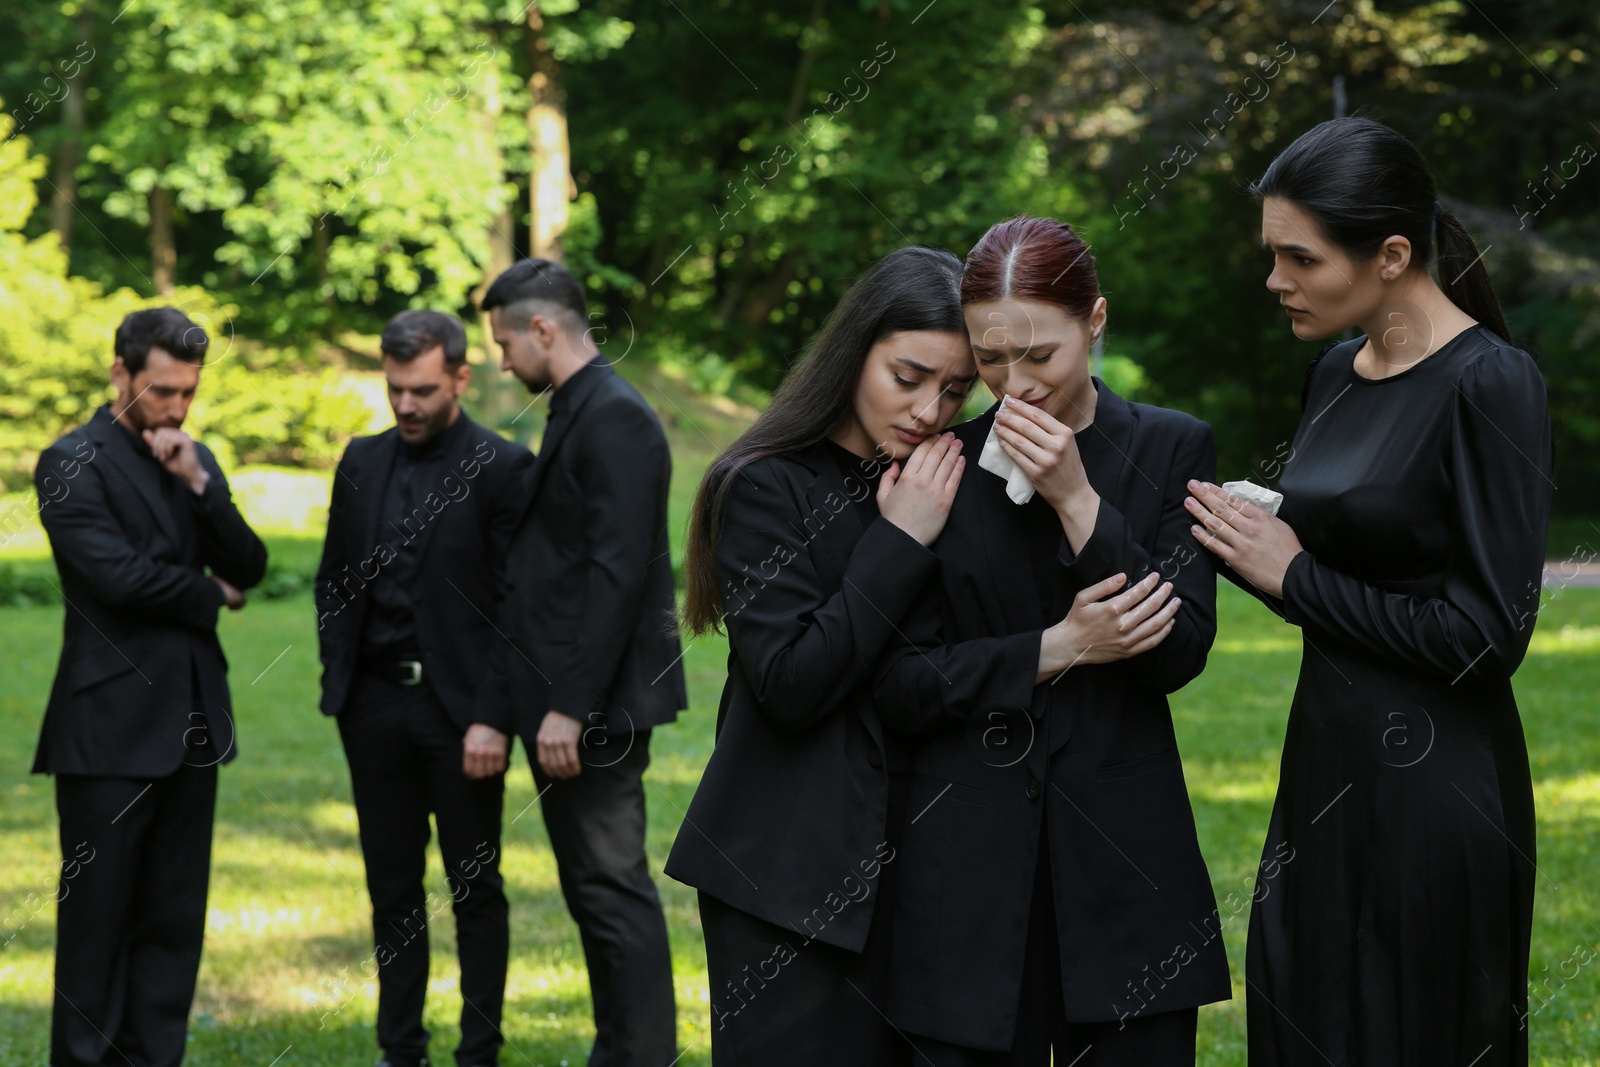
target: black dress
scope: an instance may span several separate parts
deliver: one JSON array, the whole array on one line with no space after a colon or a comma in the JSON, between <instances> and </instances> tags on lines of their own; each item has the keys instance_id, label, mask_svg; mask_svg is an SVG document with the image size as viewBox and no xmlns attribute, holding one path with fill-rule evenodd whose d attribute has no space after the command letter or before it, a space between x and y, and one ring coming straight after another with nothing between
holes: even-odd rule
<instances>
[{"instance_id":1,"label":"black dress","mask_svg":"<svg viewBox=\"0 0 1600 1067\"><path fill-rule=\"evenodd\" d=\"M1369 381L1352 368L1363 338L1329 348L1308 373L1303 417L1281 480L1281 512L1304 546L1285 574L1281 612L1304 631L1304 658L1287 726L1279 786L1251 917L1246 971L1251 1065L1527 1064L1527 969L1534 885L1534 818L1527 752L1510 680L1528 646L1537 609L1551 490L1551 435L1542 376L1529 356L1478 325L1398 376Z\"/></svg>"}]
</instances>

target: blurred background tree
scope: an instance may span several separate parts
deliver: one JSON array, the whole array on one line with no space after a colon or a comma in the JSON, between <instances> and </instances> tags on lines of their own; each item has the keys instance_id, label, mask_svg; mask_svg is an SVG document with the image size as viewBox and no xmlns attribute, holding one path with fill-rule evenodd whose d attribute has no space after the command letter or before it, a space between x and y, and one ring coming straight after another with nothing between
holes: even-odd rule
<instances>
[{"instance_id":1,"label":"blurred background tree","mask_svg":"<svg viewBox=\"0 0 1600 1067\"><path fill-rule=\"evenodd\" d=\"M1596 150L1600 145L1600 12L1590 0L1432 0L1428 2L995 0L678 0L674 2L461 0L52 0L23 8L0 45L0 98L39 156L8 156L8 182L34 186L37 204L8 197L12 239L36 273L6 283L35 318L39 341L4 332L9 419L0 473L9 485L90 385L48 367L104 362L109 336L92 303L184 293L236 311L228 324L258 379L372 370L375 330L407 305L470 312L485 277L530 252L564 257L595 294L597 321L638 355L685 368L702 391L773 386L851 279L877 256L911 241L964 251L990 223L1017 212L1050 213L1076 224L1093 246L1112 309L1107 374L1143 399L1186 407L1217 426L1224 474L1268 479L1296 419L1303 369L1318 347L1293 340L1270 293L1248 184L1293 136L1337 112L1373 114L1411 135L1434 163L1444 198L1476 232L1518 338L1544 366L1557 428L1558 509L1569 515L1600 515L1600 247ZM240 426L239 454L326 464L329 449L269 440ZM497 411L522 405L484 395Z\"/></svg>"}]
</instances>

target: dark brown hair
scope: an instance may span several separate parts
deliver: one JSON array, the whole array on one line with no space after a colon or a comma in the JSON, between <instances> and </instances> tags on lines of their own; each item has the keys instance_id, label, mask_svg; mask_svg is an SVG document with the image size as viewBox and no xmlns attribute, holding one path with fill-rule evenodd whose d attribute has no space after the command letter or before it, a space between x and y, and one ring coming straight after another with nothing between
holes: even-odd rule
<instances>
[{"instance_id":1,"label":"dark brown hair","mask_svg":"<svg viewBox=\"0 0 1600 1067\"><path fill-rule=\"evenodd\" d=\"M941 331L967 337L960 301L961 262L947 251L914 246L896 250L877 262L851 286L756 421L705 471L690 514L685 561L686 601L682 620L694 634L719 629L724 613L717 573L716 549L726 497L734 479L746 466L765 457L796 452L824 440L850 413L866 356L878 341L901 331Z\"/></svg>"},{"instance_id":2,"label":"dark brown hair","mask_svg":"<svg viewBox=\"0 0 1600 1067\"><path fill-rule=\"evenodd\" d=\"M1478 248L1464 225L1438 201L1435 180L1420 151L1402 133L1368 118L1348 117L1325 121L1300 136L1278 155L1251 189L1256 198L1281 197L1315 216L1333 241L1358 262L1372 259L1390 236L1405 236L1413 249L1411 268L1425 271L1436 247L1439 287L1456 306L1510 343L1513 339Z\"/></svg>"}]
</instances>

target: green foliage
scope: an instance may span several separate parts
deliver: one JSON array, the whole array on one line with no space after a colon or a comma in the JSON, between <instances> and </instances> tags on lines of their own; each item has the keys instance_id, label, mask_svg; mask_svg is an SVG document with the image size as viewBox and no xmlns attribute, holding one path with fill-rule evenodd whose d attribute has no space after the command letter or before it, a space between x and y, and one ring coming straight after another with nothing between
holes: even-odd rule
<instances>
[{"instance_id":1,"label":"green foliage","mask_svg":"<svg viewBox=\"0 0 1600 1067\"><path fill-rule=\"evenodd\" d=\"M331 366L307 367L299 353L239 343L233 352L208 367L186 428L208 443L225 469L240 464L271 464L296 467L333 467L350 437L366 430L371 415L364 401L349 387L346 372Z\"/></svg>"},{"instance_id":2,"label":"green foliage","mask_svg":"<svg viewBox=\"0 0 1600 1067\"><path fill-rule=\"evenodd\" d=\"M1151 399L1197 412L1215 425L1224 477L1244 477L1282 450L1297 420L1304 369L1321 345L1295 341L1265 280L1270 264L1258 248L1259 210L1245 188L1296 135L1333 115L1336 78L1342 79L1349 110L1385 120L1414 139L1434 168L1443 198L1474 230L1518 341L1537 355L1547 380L1556 432L1558 513L1600 512L1600 389L1591 352L1600 333L1600 217L1594 210L1600 165L1578 163L1577 145L1600 146L1581 101L1600 92L1594 57L1600 38L1592 4L1566 0L1530 5L1499 3L1282 3L1254 0L1215 6L1165 2L1132 9L1098 0L1062 12L1033 117L1050 157L1074 167L1095 209L1083 217L1112 307L1111 335L1149 374Z\"/></svg>"},{"instance_id":3,"label":"green foliage","mask_svg":"<svg viewBox=\"0 0 1600 1067\"><path fill-rule=\"evenodd\" d=\"M607 59L569 72L574 164L581 187L594 191L606 225L602 256L641 279L625 296L630 314L654 331L677 335L684 347L713 351L758 384L771 388L852 278L877 257L906 242L963 248L996 218L996 207L1037 176L1030 141L1015 135L1014 79L1039 36L1041 16L1030 4L935 4L912 26L923 4L779 6L737 0L681 12L669 5L628 7L635 29L627 47Z\"/></svg>"},{"instance_id":4,"label":"green foliage","mask_svg":"<svg viewBox=\"0 0 1600 1067\"><path fill-rule=\"evenodd\" d=\"M568 114L575 195L565 253L612 326L696 366L709 388L774 385L854 276L889 249L914 241L964 251L989 223L1022 211L1071 220L1091 242L1110 301L1112 348L1143 370L1142 398L1193 410L1216 426L1223 470L1243 475L1277 452L1296 423L1302 372L1317 346L1294 341L1263 282L1256 208L1244 188L1292 137L1333 113L1337 80L1352 110L1383 117L1417 140L1437 171L1444 196L1477 233L1520 341L1542 359L1556 423L1560 511L1600 512L1600 383L1589 355L1600 332L1598 164L1574 162L1600 142L1592 121L1600 31L1590 0L1338 2L1152 0L1132 7L1103 0L819 0L786 6L736 0L654 5L620 0L557 0L535 8L536 34L520 0L158 0L55 0L26 6L0 44L0 93L54 164L74 141L69 104L84 104L73 269L107 288L151 289L146 242L151 189L172 195L179 277L237 308L241 335L307 350L350 329L368 334L405 305L458 309L482 280L495 231L526 248L530 77L547 73ZM36 239L50 223L40 207L22 231ZM46 200L62 177L31 170Z\"/></svg>"},{"instance_id":5,"label":"green foliage","mask_svg":"<svg viewBox=\"0 0 1600 1067\"><path fill-rule=\"evenodd\" d=\"M0 147L0 314L0 490L31 484L32 466L40 450L69 429L84 422L99 404L111 398L108 371L111 360L110 339L117 324L125 314L153 303L127 288L106 294L95 283L67 275L66 260L53 233L29 239L20 231L35 203L35 182L44 171L45 159L30 155L28 138L9 136ZM186 310L202 325L226 317L213 300L198 290L181 290L168 301ZM13 119L0 115L0 129L8 133Z\"/></svg>"},{"instance_id":6,"label":"green foliage","mask_svg":"<svg viewBox=\"0 0 1600 1067\"><path fill-rule=\"evenodd\" d=\"M169 303L182 309L213 338L189 430L207 441L226 468L241 463L279 463L300 466L332 466L347 439L367 425L366 405L343 386L340 367L311 365L296 351L270 349L238 339L235 332L236 307L222 305L203 290L187 288L161 299L142 297L128 288L105 294L96 283L66 274L67 264L53 233L29 240L17 231L31 210L43 159L30 156L28 139L13 136L0 145L0 305L0 490L27 487L38 453L53 440L88 419L97 406L113 398L108 376L113 332L125 314L143 307Z\"/></svg>"}]
</instances>

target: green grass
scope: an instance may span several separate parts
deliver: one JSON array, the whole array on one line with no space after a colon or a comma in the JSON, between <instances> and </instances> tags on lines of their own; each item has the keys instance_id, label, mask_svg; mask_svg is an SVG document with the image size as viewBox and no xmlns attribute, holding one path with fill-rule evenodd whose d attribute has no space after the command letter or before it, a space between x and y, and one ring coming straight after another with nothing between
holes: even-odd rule
<instances>
[{"instance_id":1,"label":"green grass","mask_svg":"<svg viewBox=\"0 0 1600 1067\"><path fill-rule=\"evenodd\" d=\"M346 770L334 726L317 713L316 637L310 596L300 593L224 614L222 634L231 662L242 755L221 776L208 931L190 1046L194 1067L349 1067L374 1060L375 989L360 974L371 952L369 914ZM1600 737L1593 724L1593 694L1600 690L1600 590L1568 588L1551 595L1516 685L1529 741L1539 813L1539 878L1531 973L1543 1008L1531 1019L1534 1063L1548 1067L1591 1065L1600 1046L1600 963L1580 964L1600 949ZM1283 728L1299 664L1299 636L1226 584L1220 591L1221 635L1206 674L1173 700L1202 846L1213 876L1234 976L1234 1001L1201 1011L1200 1064L1244 1065L1243 959L1249 895L1274 792ZM26 774L61 640L59 606L0 608L0 636L8 667L0 676L0 1065L44 1063L48 1042L57 847L51 782ZM581 945L563 904L525 759L519 754L507 788L504 866L512 906L513 944L505 1023L507 1067L580 1064L593 1037ZM659 873L709 753L727 653L722 639L697 639L685 654L692 708L676 725L657 731L647 789L650 808L648 846L672 934L684 1066L709 1064L708 1001L703 952L693 892ZM675 560L682 561L681 533L699 473L747 420L750 411L702 397L668 372L622 365L666 423L676 462L670 505ZM453 921L447 910L433 922L433 971L428 1016L436 1058L448 1063L458 1009ZM314 569L321 543L314 530L292 530L246 508L252 520L269 529L274 568L301 573ZM41 539L22 537L0 547L0 558L23 569L51 567ZM1600 537L1575 521L1551 533L1554 556ZM429 887L442 898L447 893L437 855L430 856ZM536 432L542 405L512 429Z\"/></svg>"},{"instance_id":2,"label":"green grass","mask_svg":"<svg viewBox=\"0 0 1600 1067\"><path fill-rule=\"evenodd\" d=\"M208 934L191 1043L193 1065L314 1065L361 1064L373 1056L374 990L358 974L371 949L363 875L346 772L333 725L316 713L315 632L310 600L302 594L225 616L222 632L233 666L242 756L222 774ZM1535 1063L1565 1066L1590 1063L1600 1043L1600 967L1577 964L1600 945L1600 837L1600 739L1589 713L1600 674L1600 592L1568 589L1549 603L1517 684L1528 733L1540 814L1540 877L1532 972L1548 1003L1532 1020ZM1235 1001L1201 1013L1201 1064L1244 1064L1242 963L1246 920L1249 889L1273 795L1283 724L1300 656L1296 636L1230 587L1222 588L1221 637L1207 673L1175 699L1176 717L1204 847L1224 916L1236 913L1225 934L1235 974ZM0 955L0 1064L44 1062L47 1039L54 907L48 898L57 864L51 784L25 773L58 648L60 609L37 607L0 610L0 628L13 668L0 677L0 915L27 920ZM565 911L537 805L511 823L535 798L530 776L521 758L508 782L504 861L513 914L513 952L506 1016L506 1065L580 1063L592 1037L581 946ZM677 725L658 731L649 775L649 852L663 893L673 944L684 1065L708 1063L707 988L693 893L658 873L707 757L726 654L722 641L700 639L686 653L693 708ZM439 1055L454 1043L456 1000L453 923L447 912L436 919L429 1019ZM434 855L429 888L447 893Z\"/></svg>"}]
</instances>

